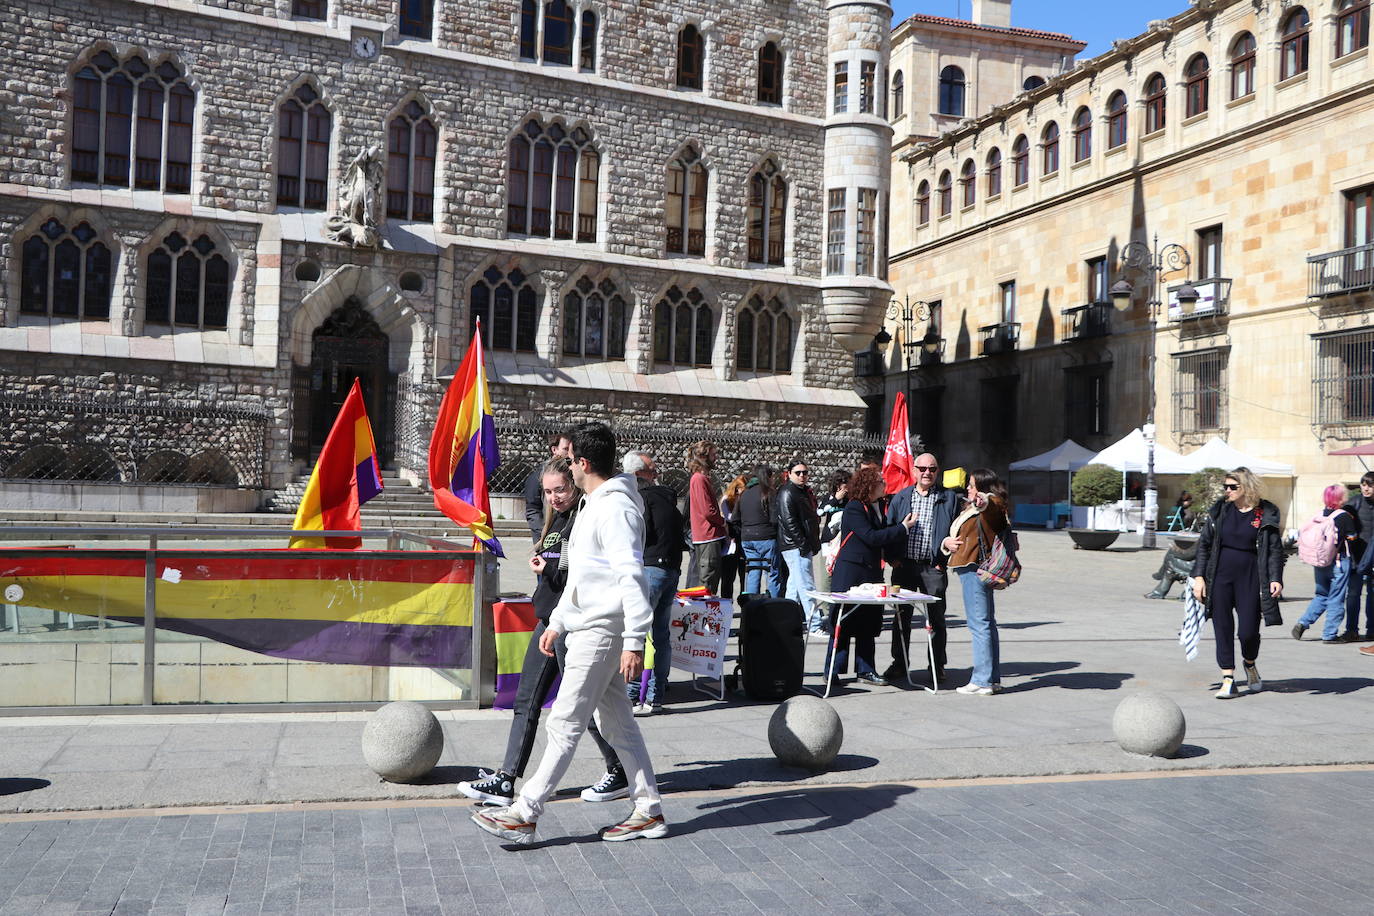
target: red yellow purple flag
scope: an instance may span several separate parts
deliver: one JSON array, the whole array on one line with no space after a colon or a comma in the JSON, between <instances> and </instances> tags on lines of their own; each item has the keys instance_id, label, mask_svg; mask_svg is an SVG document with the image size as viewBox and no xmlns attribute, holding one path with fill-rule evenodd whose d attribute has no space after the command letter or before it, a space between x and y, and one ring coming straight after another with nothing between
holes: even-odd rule
<instances>
[{"instance_id":1,"label":"red yellow purple flag","mask_svg":"<svg viewBox=\"0 0 1374 916\"><path fill-rule=\"evenodd\" d=\"M361 530L360 507L383 490L375 445L359 382L356 378L320 453L294 521L295 530ZM327 538L293 537L290 546L300 548L356 548L361 546L361 538Z\"/></svg>"},{"instance_id":2,"label":"red yellow purple flag","mask_svg":"<svg viewBox=\"0 0 1374 916\"><path fill-rule=\"evenodd\" d=\"M505 556L494 534L487 477L501 465L486 375L480 327L479 323L466 354L442 401L429 449L429 476L436 507L456 523L472 529L475 539L500 558Z\"/></svg>"}]
</instances>

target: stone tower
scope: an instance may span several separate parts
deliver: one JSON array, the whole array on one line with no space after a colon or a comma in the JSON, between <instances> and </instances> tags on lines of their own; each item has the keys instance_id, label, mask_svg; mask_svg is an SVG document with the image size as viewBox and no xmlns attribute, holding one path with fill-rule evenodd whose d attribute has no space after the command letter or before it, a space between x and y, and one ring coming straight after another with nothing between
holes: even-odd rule
<instances>
[{"instance_id":1,"label":"stone tower","mask_svg":"<svg viewBox=\"0 0 1374 916\"><path fill-rule=\"evenodd\" d=\"M892 131L886 116L888 67L892 10L887 0L827 0L828 26L828 85L825 131L823 303L833 334L844 348L856 352L868 347L881 325L892 290L886 281L886 236Z\"/></svg>"}]
</instances>

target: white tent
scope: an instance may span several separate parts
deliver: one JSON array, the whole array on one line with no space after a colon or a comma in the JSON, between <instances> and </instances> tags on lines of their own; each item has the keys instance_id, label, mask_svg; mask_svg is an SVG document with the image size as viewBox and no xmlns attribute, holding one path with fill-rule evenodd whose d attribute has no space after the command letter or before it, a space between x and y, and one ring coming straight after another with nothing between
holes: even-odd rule
<instances>
[{"instance_id":1,"label":"white tent","mask_svg":"<svg viewBox=\"0 0 1374 916\"><path fill-rule=\"evenodd\" d=\"M1201 447L1183 458L1189 466L1188 473L1208 468L1219 468L1226 470L1242 467L1247 467L1258 476L1287 477L1294 477L1294 466L1258 458L1246 454L1232 447L1220 437L1214 437Z\"/></svg>"},{"instance_id":2,"label":"white tent","mask_svg":"<svg viewBox=\"0 0 1374 916\"><path fill-rule=\"evenodd\" d=\"M1076 470L1090 462L1095 453L1071 439L1066 439L1061 444L1046 452L1032 457L1013 462L1009 466L1010 471L1057 471Z\"/></svg>"},{"instance_id":3,"label":"white tent","mask_svg":"<svg viewBox=\"0 0 1374 916\"><path fill-rule=\"evenodd\" d=\"M1136 428L1122 439L1095 455L1086 464L1105 464L1119 471L1143 473L1147 471L1148 459L1148 448L1142 429ZM1154 449L1154 471L1156 475L1169 474L1190 474L1196 469L1189 460L1156 442Z\"/></svg>"}]
</instances>

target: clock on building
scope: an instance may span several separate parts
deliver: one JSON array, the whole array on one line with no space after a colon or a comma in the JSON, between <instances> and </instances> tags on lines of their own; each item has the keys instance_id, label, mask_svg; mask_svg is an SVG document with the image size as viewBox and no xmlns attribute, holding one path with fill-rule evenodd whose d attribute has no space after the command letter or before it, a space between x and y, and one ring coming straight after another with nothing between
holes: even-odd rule
<instances>
[{"instance_id":1,"label":"clock on building","mask_svg":"<svg viewBox=\"0 0 1374 916\"><path fill-rule=\"evenodd\" d=\"M353 39L351 47L355 56L362 59L371 59L377 56L378 50L377 42L371 37L364 35L360 35Z\"/></svg>"}]
</instances>

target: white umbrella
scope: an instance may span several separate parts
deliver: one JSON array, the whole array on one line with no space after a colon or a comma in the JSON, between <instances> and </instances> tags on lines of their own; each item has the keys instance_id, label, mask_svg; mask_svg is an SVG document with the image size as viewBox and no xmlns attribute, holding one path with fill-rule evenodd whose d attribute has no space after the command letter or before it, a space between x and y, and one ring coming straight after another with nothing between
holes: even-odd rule
<instances>
[{"instance_id":1,"label":"white umbrella","mask_svg":"<svg viewBox=\"0 0 1374 916\"><path fill-rule=\"evenodd\" d=\"M1142 431L1138 427L1117 442L1093 456L1087 464L1104 464L1122 472L1146 472L1148 468L1148 446ZM1157 443L1154 447L1154 473L1159 474L1191 474L1195 469L1192 463L1176 452Z\"/></svg>"},{"instance_id":2,"label":"white umbrella","mask_svg":"<svg viewBox=\"0 0 1374 916\"><path fill-rule=\"evenodd\" d=\"M1251 456L1236 449L1219 437L1214 437L1201 447L1183 458L1190 466L1190 473L1211 467L1226 470L1242 467L1247 467L1258 476L1289 477L1294 476L1294 466Z\"/></svg>"},{"instance_id":3,"label":"white umbrella","mask_svg":"<svg viewBox=\"0 0 1374 916\"><path fill-rule=\"evenodd\" d=\"M1010 471L1055 471L1076 470L1090 462L1095 453L1071 439L1066 439L1053 449L1035 456L1013 462L1009 466Z\"/></svg>"}]
</instances>

